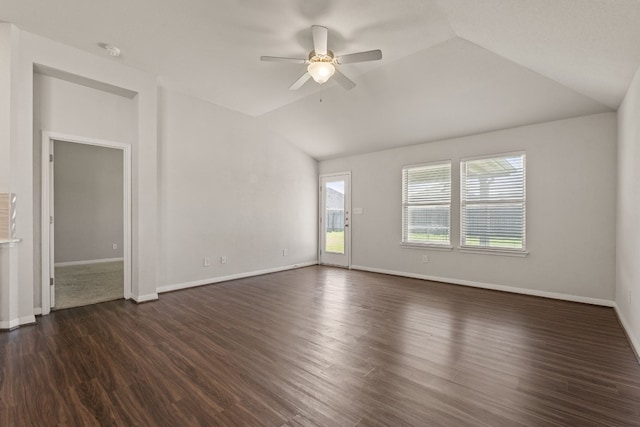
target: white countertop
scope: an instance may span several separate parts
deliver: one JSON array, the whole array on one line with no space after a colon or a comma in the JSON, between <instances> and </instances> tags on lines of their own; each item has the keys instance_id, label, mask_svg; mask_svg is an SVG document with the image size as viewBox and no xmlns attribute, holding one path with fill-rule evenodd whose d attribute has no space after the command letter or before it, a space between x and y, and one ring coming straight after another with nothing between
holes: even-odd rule
<instances>
[{"instance_id":1,"label":"white countertop","mask_svg":"<svg viewBox=\"0 0 640 427\"><path fill-rule=\"evenodd\" d=\"M0 246L12 246L16 243L20 242L22 240L20 239L0 239Z\"/></svg>"}]
</instances>

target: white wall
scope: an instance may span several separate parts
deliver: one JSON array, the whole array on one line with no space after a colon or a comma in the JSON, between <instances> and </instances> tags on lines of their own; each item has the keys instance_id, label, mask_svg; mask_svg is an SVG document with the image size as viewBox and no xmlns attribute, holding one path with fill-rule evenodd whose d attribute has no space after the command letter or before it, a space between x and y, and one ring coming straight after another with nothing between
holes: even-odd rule
<instances>
[{"instance_id":1,"label":"white wall","mask_svg":"<svg viewBox=\"0 0 640 427\"><path fill-rule=\"evenodd\" d=\"M352 215L353 265L370 269L391 271L420 276L428 276L459 283L480 284L530 293L560 295L582 301L610 304L614 297L616 152L616 113L605 113L426 144L321 162L320 174L352 170L352 208L363 208L363 215ZM439 251L401 247L401 167L405 165L452 159L452 244L457 247L459 239L459 159L466 157L494 154L526 150L527 186L527 248L529 255L523 258L492 255ZM422 263L422 254L429 254L429 263Z\"/></svg>"},{"instance_id":2,"label":"white wall","mask_svg":"<svg viewBox=\"0 0 640 427\"><path fill-rule=\"evenodd\" d=\"M640 354L640 70L638 70L618 112L618 180L617 241L616 288L616 301L618 312L626 329L634 344L637 354Z\"/></svg>"},{"instance_id":3,"label":"white wall","mask_svg":"<svg viewBox=\"0 0 640 427\"><path fill-rule=\"evenodd\" d=\"M316 228L317 210L317 162L261 125L257 119L163 88L160 95L160 171L161 231L160 288L180 286L194 282L317 261L317 244ZM203 257L211 257L211 267L203 267ZM220 264L220 256L227 256L227 264ZM282 249L288 249L288 256L283 256Z\"/></svg>"},{"instance_id":4,"label":"white wall","mask_svg":"<svg viewBox=\"0 0 640 427\"><path fill-rule=\"evenodd\" d=\"M13 50L12 43L12 26L5 24L0 26L0 138L3 142L0 142L0 192L8 192L10 184L10 163L11 147L9 143L10 139L11 125L11 80L12 54Z\"/></svg>"},{"instance_id":5,"label":"white wall","mask_svg":"<svg viewBox=\"0 0 640 427\"><path fill-rule=\"evenodd\" d=\"M123 257L123 151L118 149L60 141L54 141L55 166L54 170L55 254L55 263L110 259Z\"/></svg>"},{"instance_id":6,"label":"white wall","mask_svg":"<svg viewBox=\"0 0 640 427\"><path fill-rule=\"evenodd\" d=\"M116 157L122 158L122 151L92 146L81 146L71 149L76 144L56 142L56 150L59 146L65 156L56 156L55 178L56 220L56 262L122 257L122 163L116 166L117 170L102 170L102 177L98 176L99 159L92 158L89 153L102 153L104 162L108 157L117 162ZM41 132L46 131L123 143L136 143L136 105L132 99L57 78L34 73L34 122L34 233L36 278L40 273L40 259L41 167ZM102 250L97 247L98 241L87 240L95 233L79 229L73 223L82 224L80 217L87 218L89 203L85 197L83 204L73 203L75 207L85 206L74 211L68 203L58 204L63 198L65 202L74 194L57 191L76 179L86 185L93 181L95 187L109 185L101 182L101 178L117 176L118 181L110 186L119 190L119 195L110 194L120 199L120 204L109 211L116 213L119 228L108 233L121 236L115 241L103 234L108 232L105 227L95 231L101 231L105 240ZM95 179L90 181L75 175L92 172ZM70 156L81 157L75 165L69 164ZM115 253L111 248L113 243L118 243L119 250ZM58 178L69 181L61 188ZM76 238L80 239L76 245L71 242ZM67 212L64 207L71 208Z\"/></svg>"},{"instance_id":7,"label":"white wall","mask_svg":"<svg viewBox=\"0 0 640 427\"><path fill-rule=\"evenodd\" d=\"M21 241L17 248L17 273L14 280L0 281L0 294L18 309L0 313L0 324L16 325L32 322L40 304L41 278L37 275L40 249L35 242L35 233L39 226L35 217L38 213L33 202L37 199L36 186L38 165L34 154L34 95L34 67L44 67L70 75L79 76L88 81L103 83L113 88L120 88L132 95L136 113L134 118L136 143L132 147L132 266L132 297L140 302L156 298L157 272L157 90L156 77L144 72L123 66L115 60L96 56L18 29L10 24L0 24L4 32L9 28L8 35L0 31L0 37L5 45L9 36L12 64L0 63L0 73L10 73L10 147L11 157L9 190L17 195L17 236Z\"/></svg>"},{"instance_id":8,"label":"white wall","mask_svg":"<svg viewBox=\"0 0 640 427\"><path fill-rule=\"evenodd\" d=\"M167 94L158 113L156 77L118 64L116 59L102 58L20 30L9 24L0 24L0 46L13 59L10 64L2 63L0 71L12 77L4 89L12 98L6 106L11 114L1 150L11 153L9 190L18 194L18 237L23 241L13 249L18 260L9 280L0 279L0 294L9 308L0 310L0 327L32 322L41 302L39 221L40 209L40 134L41 129L74 135L132 143L132 297L140 302L157 298L158 285L175 285L316 262L317 162L265 128L255 119L177 94ZM162 154L157 151L158 116L163 119ZM159 209L157 196L159 179L163 185L163 209ZM211 257L214 264L205 270L201 265L203 255ZM158 245L158 219L162 219L163 245ZM225 266L215 261L223 254L230 260ZM162 155L162 171L157 168L158 154ZM282 256L282 249L288 249L288 256ZM45 77L33 72L43 70Z\"/></svg>"},{"instance_id":9,"label":"white wall","mask_svg":"<svg viewBox=\"0 0 640 427\"><path fill-rule=\"evenodd\" d=\"M11 170L13 158L17 155L17 151L12 148L12 141L16 138L17 124L13 111L17 101L12 95L16 82L15 72L18 67L17 46L18 32L16 28L10 24L0 23L0 192L5 193L13 191ZM0 240L0 328L5 329L12 328L21 324L18 297L19 293L17 276L18 270L18 254L20 249L13 244L5 245ZM23 323L28 323L34 320L33 315L29 314Z\"/></svg>"},{"instance_id":10,"label":"white wall","mask_svg":"<svg viewBox=\"0 0 640 427\"><path fill-rule=\"evenodd\" d=\"M97 139L136 145L137 133L137 114L135 101L129 98L51 76L33 73L33 191L34 227L33 231L34 253L34 267L35 277L40 277L41 265L41 238L40 234L41 212L41 170L42 132L46 131L81 137ZM69 243L59 231L67 230L73 228L66 225L65 218L69 219L67 212L56 212L57 223L60 219L61 230L56 227L56 237L60 237L64 240L56 243L56 262L77 261L75 253L57 253L64 247L69 247ZM97 256L95 244L85 246L85 255ZM36 289L36 306L40 305L39 293ZM63 157L61 167L68 168ZM108 248L116 242L107 242ZM111 255L103 258L113 258L119 255ZM121 150L116 150L118 155L122 155Z\"/></svg>"},{"instance_id":11,"label":"white wall","mask_svg":"<svg viewBox=\"0 0 640 427\"><path fill-rule=\"evenodd\" d=\"M136 104L133 99L90 87L85 85L38 73L34 73L33 80L33 116L34 138L39 144L41 136L38 131L43 130L125 143L135 144L137 136Z\"/></svg>"}]
</instances>

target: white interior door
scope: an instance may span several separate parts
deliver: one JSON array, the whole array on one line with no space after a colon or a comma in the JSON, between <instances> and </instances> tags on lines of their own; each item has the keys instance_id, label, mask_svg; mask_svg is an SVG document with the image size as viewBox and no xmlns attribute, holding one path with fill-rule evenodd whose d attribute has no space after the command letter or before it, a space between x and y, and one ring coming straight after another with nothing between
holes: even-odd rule
<instances>
[{"instance_id":1,"label":"white interior door","mask_svg":"<svg viewBox=\"0 0 640 427\"><path fill-rule=\"evenodd\" d=\"M49 269L48 273L50 282L49 290L50 304L50 308L55 308L55 255L54 251L55 245L54 239L55 235L54 212L54 164L53 160L54 156L54 140L49 140L49 159L48 166L49 188L48 206L49 210L48 226L49 238Z\"/></svg>"},{"instance_id":2,"label":"white interior door","mask_svg":"<svg viewBox=\"0 0 640 427\"><path fill-rule=\"evenodd\" d=\"M131 152L131 145L122 143L61 134L42 131L42 216L41 231L42 267L41 271L42 283L41 291L42 299L42 315L50 314L51 308L55 306L55 268L54 239L55 235L54 206L54 158L53 154L54 140L91 145L122 150L123 154L123 223L124 235L123 244L124 266L123 290L125 299L130 299L132 295L132 265L131 261L132 229L132 203L131 180L132 173Z\"/></svg>"},{"instance_id":3,"label":"white interior door","mask_svg":"<svg viewBox=\"0 0 640 427\"><path fill-rule=\"evenodd\" d=\"M344 267L350 267L350 254L351 232L350 224L351 212L350 187L350 172L320 176L320 186L319 241L320 263Z\"/></svg>"}]
</instances>

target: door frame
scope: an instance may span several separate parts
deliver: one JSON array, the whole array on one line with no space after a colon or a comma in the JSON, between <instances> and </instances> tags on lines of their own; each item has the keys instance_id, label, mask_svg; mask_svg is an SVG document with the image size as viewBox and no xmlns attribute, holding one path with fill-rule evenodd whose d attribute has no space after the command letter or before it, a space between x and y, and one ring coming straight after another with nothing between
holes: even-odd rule
<instances>
[{"instance_id":1,"label":"door frame","mask_svg":"<svg viewBox=\"0 0 640 427\"><path fill-rule=\"evenodd\" d=\"M345 228L345 241L347 265L345 266L337 265L340 267L351 269L352 262L351 261L352 256L351 233L352 214L351 207L351 180L352 178L351 171L344 171L346 172L332 173L319 175L319 189L318 198L319 202L318 207L319 216L318 221L318 263L321 265L336 265L322 262L322 251L324 247L324 208L323 178L328 178L342 176L346 176L345 189L346 196L345 205L345 212L350 218L346 227Z\"/></svg>"},{"instance_id":2,"label":"door frame","mask_svg":"<svg viewBox=\"0 0 640 427\"><path fill-rule=\"evenodd\" d=\"M52 224L50 217L54 215L53 208L54 197L53 192L53 170L51 158L54 141L58 141L82 144L117 149L121 150L123 155L123 221L124 295L124 299L130 299L132 294L131 279L132 266L131 259L132 229L132 209L131 172L132 168L131 151L131 144L78 136L46 131L42 131L42 157L41 170L42 174L41 201L41 278L42 292L41 296L42 314L46 315L50 313L52 305L52 297L50 280L53 266L53 251L51 246L55 224L55 217Z\"/></svg>"}]
</instances>

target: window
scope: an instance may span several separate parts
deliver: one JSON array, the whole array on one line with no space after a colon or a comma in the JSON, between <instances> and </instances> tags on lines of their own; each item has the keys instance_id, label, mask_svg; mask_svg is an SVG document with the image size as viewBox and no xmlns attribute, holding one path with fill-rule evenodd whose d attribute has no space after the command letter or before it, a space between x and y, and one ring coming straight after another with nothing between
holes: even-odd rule
<instances>
[{"instance_id":1,"label":"window","mask_svg":"<svg viewBox=\"0 0 640 427\"><path fill-rule=\"evenodd\" d=\"M525 251L525 153L503 155L496 157L468 159L461 161L461 247L472 248Z\"/></svg>"},{"instance_id":2,"label":"window","mask_svg":"<svg viewBox=\"0 0 640 427\"><path fill-rule=\"evenodd\" d=\"M402 194L402 208L403 212L402 231L402 244L437 245L450 246L451 177L451 162L442 162L437 163L415 166L410 166L403 168Z\"/></svg>"}]
</instances>

